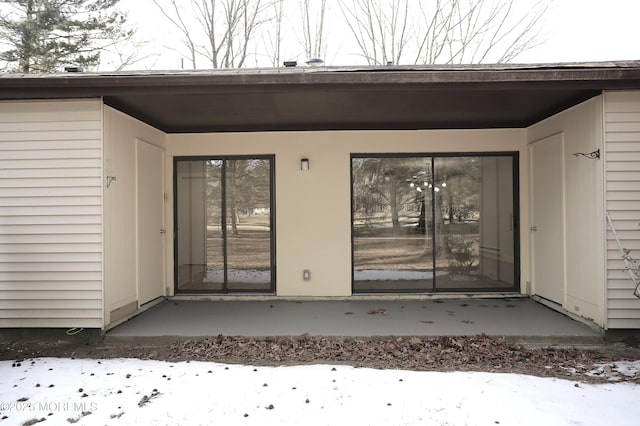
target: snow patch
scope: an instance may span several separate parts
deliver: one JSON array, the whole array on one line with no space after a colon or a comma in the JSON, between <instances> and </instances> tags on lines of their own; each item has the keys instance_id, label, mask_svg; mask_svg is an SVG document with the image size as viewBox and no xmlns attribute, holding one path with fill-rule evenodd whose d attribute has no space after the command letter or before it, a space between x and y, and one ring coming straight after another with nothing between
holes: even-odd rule
<instances>
[{"instance_id":1,"label":"snow patch","mask_svg":"<svg viewBox=\"0 0 640 426\"><path fill-rule=\"evenodd\" d=\"M69 424L70 419L80 425L129 424L183 424L268 425L403 424L489 425L502 424L537 425L613 424L619 426L636 425L640 414L640 406L637 402L640 386L632 383L587 384L553 378L543 378L512 374L455 372L451 373L361 369L348 366L317 365L286 367L260 367L203 362L169 362L133 359L96 360L92 359L39 358L20 362L0 361L0 424L22 424L31 420L45 418L50 424ZM632 363L616 362L617 371L635 374L640 367L640 360Z\"/></svg>"},{"instance_id":2,"label":"snow patch","mask_svg":"<svg viewBox=\"0 0 640 426\"><path fill-rule=\"evenodd\" d=\"M258 270L252 269L246 270L228 269L228 282L235 283L259 284L270 283L271 281L271 272L268 270ZM209 269L203 280L203 283L222 283L224 280L224 270L219 270Z\"/></svg>"}]
</instances>

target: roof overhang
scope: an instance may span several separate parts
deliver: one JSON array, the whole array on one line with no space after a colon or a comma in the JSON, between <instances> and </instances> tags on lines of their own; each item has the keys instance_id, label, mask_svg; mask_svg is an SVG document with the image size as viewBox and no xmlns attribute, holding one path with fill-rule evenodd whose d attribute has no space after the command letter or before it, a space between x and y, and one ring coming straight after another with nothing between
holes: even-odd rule
<instances>
[{"instance_id":1,"label":"roof overhang","mask_svg":"<svg viewBox=\"0 0 640 426\"><path fill-rule=\"evenodd\" d=\"M515 128L526 127L608 90L640 89L640 61L585 64L433 66L410 67L402 66L331 68L325 67L313 68L309 67L178 72L73 73L42 75L4 74L0 76L0 100L92 98L103 98L105 103L168 133L313 130Z\"/></svg>"}]
</instances>

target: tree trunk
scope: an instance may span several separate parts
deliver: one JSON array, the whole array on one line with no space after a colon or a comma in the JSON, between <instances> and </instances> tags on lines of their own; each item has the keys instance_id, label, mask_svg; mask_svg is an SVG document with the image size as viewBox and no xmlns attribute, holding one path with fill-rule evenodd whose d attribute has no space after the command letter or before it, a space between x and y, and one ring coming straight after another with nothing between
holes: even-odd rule
<instances>
[{"instance_id":1,"label":"tree trunk","mask_svg":"<svg viewBox=\"0 0 640 426\"><path fill-rule=\"evenodd\" d=\"M399 231L400 227L398 207L397 200L397 183L392 176L389 182L390 209L391 207L392 224L394 232Z\"/></svg>"},{"instance_id":2,"label":"tree trunk","mask_svg":"<svg viewBox=\"0 0 640 426\"><path fill-rule=\"evenodd\" d=\"M231 225L232 235L238 235L238 218L237 214L236 181L236 164L233 160L228 162L229 169L227 173L230 178L229 185L228 189L230 190L229 199L230 210L231 218Z\"/></svg>"},{"instance_id":3,"label":"tree trunk","mask_svg":"<svg viewBox=\"0 0 640 426\"><path fill-rule=\"evenodd\" d=\"M437 193L435 196L436 203L435 210L435 216L433 220L435 228L435 246L436 256L440 258L444 254L448 253L448 248L446 244L446 232L444 220L444 217L442 213L442 208L441 204L438 200L439 195Z\"/></svg>"}]
</instances>

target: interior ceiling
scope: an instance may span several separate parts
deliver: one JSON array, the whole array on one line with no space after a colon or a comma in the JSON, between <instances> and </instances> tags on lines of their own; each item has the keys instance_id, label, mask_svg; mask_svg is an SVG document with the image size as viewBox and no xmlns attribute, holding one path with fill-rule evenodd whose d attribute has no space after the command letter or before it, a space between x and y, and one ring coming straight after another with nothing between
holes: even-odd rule
<instances>
[{"instance_id":1,"label":"interior ceiling","mask_svg":"<svg viewBox=\"0 0 640 426\"><path fill-rule=\"evenodd\" d=\"M477 66L455 67L376 67L343 69L309 68L162 73L158 72L114 74L69 74L42 76L0 75L0 99L34 99L103 97L105 103L168 133L314 130L512 128L525 127L599 94L604 90L640 89L640 62L544 66Z\"/></svg>"}]
</instances>

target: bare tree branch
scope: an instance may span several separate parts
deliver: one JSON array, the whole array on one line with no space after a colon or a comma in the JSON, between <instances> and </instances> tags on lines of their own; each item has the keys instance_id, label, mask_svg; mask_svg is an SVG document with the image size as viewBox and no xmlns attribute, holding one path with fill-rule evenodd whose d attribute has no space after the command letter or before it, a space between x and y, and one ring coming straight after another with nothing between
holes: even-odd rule
<instances>
[{"instance_id":1,"label":"bare tree branch","mask_svg":"<svg viewBox=\"0 0 640 426\"><path fill-rule=\"evenodd\" d=\"M245 65L251 43L257 30L268 20L265 15L269 0L190 0L191 10L187 11L177 5L177 0L152 0L163 14L183 35L183 42L191 59L194 69L198 58L205 58L212 68L222 68L241 67Z\"/></svg>"},{"instance_id":2,"label":"bare tree branch","mask_svg":"<svg viewBox=\"0 0 640 426\"><path fill-rule=\"evenodd\" d=\"M189 58L191 61L193 69L196 69L197 65L196 61L197 57L197 47L189 27L185 22L183 16L184 12L177 4L176 0L169 0L169 4L165 5L159 0L152 0L166 18L179 30L183 37L183 43L187 49Z\"/></svg>"},{"instance_id":3,"label":"bare tree branch","mask_svg":"<svg viewBox=\"0 0 640 426\"><path fill-rule=\"evenodd\" d=\"M316 58L325 58L327 53L327 48L325 36L325 21L327 10L327 0L299 0L299 4L302 21L302 38L301 42L307 59ZM312 6L317 3L317 8Z\"/></svg>"},{"instance_id":4,"label":"bare tree branch","mask_svg":"<svg viewBox=\"0 0 640 426\"><path fill-rule=\"evenodd\" d=\"M273 15L272 16L270 30L266 30L266 37L263 37L263 41L265 45L266 55L270 59L271 66L276 67L282 63L283 55L282 49L283 33L283 25L285 14L285 0L272 0L271 4L270 4Z\"/></svg>"},{"instance_id":5,"label":"bare tree branch","mask_svg":"<svg viewBox=\"0 0 640 426\"><path fill-rule=\"evenodd\" d=\"M553 0L538 0L531 8L517 15L516 0L434 0L429 2L405 0L338 0L342 15L359 49L359 55L365 58L369 64L403 63L408 53L414 58L413 63L476 63L490 61L503 62L513 60L523 52L540 44L540 27L543 18Z\"/></svg>"}]
</instances>

